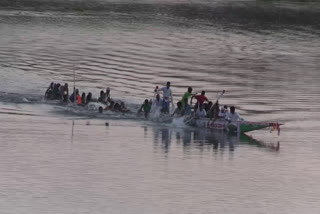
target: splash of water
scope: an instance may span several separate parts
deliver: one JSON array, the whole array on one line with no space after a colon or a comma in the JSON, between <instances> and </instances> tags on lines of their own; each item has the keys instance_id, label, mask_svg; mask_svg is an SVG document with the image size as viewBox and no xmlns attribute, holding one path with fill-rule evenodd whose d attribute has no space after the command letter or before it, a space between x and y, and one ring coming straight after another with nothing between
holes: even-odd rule
<instances>
[{"instance_id":1,"label":"splash of water","mask_svg":"<svg viewBox=\"0 0 320 214\"><path fill-rule=\"evenodd\" d=\"M172 121L171 125L174 127L180 128L184 128L187 127L187 126L184 121L185 118L184 117L180 117L178 118L174 118Z\"/></svg>"}]
</instances>

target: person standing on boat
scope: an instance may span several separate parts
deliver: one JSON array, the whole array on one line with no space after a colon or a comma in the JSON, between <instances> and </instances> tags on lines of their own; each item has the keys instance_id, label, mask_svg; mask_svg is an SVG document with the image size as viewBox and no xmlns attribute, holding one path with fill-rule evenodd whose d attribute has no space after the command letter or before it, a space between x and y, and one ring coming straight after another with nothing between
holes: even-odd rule
<instances>
[{"instance_id":1,"label":"person standing on boat","mask_svg":"<svg viewBox=\"0 0 320 214\"><path fill-rule=\"evenodd\" d=\"M152 113L156 112L161 109L161 108L163 104L163 100L161 99L159 94L157 94L156 97L152 103L151 113L152 111Z\"/></svg>"},{"instance_id":2,"label":"person standing on boat","mask_svg":"<svg viewBox=\"0 0 320 214\"><path fill-rule=\"evenodd\" d=\"M166 86L161 88L157 90L157 92L162 91L163 91L163 99L162 112L169 113L170 103L172 103L172 108L173 106L173 101L172 92L170 88L171 85L170 81L169 83L168 81Z\"/></svg>"},{"instance_id":3,"label":"person standing on boat","mask_svg":"<svg viewBox=\"0 0 320 214\"><path fill-rule=\"evenodd\" d=\"M234 123L241 119L239 113L235 112L235 107L233 106L230 107L230 111L228 114L227 112L226 119L232 123Z\"/></svg>"},{"instance_id":4,"label":"person standing on boat","mask_svg":"<svg viewBox=\"0 0 320 214\"><path fill-rule=\"evenodd\" d=\"M110 104L111 100L110 93L110 89L111 88L107 87L105 95L105 101L106 105L109 101Z\"/></svg>"},{"instance_id":5,"label":"person standing on boat","mask_svg":"<svg viewBox=\"0 0 320 214\"><path fill-rule=\"evenodd\" d=\"M193 91L192 87L188 87L188 91L184 93L184 94L180 102L181 102L182 106L182 108L185 108L185 105L189 104L188 103L189 97L190 99L193 95L192 94L192 89Z\"/></svg>"},{"instance_id":6,"label":"person standing on boat","mask_svg":"<svg viewBox=\"0 0 320 214\"><path fill-rule=\"evenodd\" d=\"M208 100L206 96L205 95L205 91L202 91L201 94L202 95L198 95L191 97L194 98L192 97L196 98L197 102L195 105L194 109L195 109L196 112L198 108L198 106L204 105L203 104L206 100L208 103Z\"/></svg>"}]
</instances>

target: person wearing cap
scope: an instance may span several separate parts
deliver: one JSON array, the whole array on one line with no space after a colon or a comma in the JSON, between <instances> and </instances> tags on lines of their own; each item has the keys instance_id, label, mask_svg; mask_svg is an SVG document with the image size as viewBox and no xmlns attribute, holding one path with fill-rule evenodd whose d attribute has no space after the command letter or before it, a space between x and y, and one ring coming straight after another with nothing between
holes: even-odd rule
<instances>
[{"instance_id":1,"label":"person wearing cap","mask_svg":"<svg viewBox=\"0 0 320 214\"><path fill-rule=\"evenodd\" d=\"M172 104L172 108L173 106L173 101L172 92L170 88L171 84L170 82L167 82L166 86L163 87L157 90L157 92L162 91L163 93L163 99L162 112L169 113L169 106L171 102Z\"/></svg>"}]
</instances>

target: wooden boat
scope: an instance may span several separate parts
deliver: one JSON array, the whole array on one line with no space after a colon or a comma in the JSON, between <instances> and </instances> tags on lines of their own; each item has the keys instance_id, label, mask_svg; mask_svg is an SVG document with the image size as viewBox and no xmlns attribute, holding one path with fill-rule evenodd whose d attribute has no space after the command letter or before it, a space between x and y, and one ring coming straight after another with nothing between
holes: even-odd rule
<instances>
[{"instance_id":1,"label":"wooden boat","mask_svg":"<svg viewBox=\"0 0 320 214\"><path fill-rule=\"evenodd\" d=\"M212 120L208 118L201 118L199 119L195 119L192 124L196 126L196 127L213 129L214 130L220 130L237 133L238 132L243 133L261 129L269 127L272 127L272 129L277 130L279 134L280 132L280 125L284 125L282 124L276 123L258 122L242 121L238 121L235 123L231 123L227 120L223 119L220 119Z\"/></svg>"}]
</instances>

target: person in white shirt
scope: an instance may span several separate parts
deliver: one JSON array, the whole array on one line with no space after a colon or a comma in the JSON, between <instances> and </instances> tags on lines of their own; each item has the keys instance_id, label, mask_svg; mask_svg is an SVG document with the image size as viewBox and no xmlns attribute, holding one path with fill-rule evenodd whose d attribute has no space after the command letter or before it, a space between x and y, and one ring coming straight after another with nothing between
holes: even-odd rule
<instances>
[{"instance_id":1,"label":"person in white shirt","mask_svg":"<svg viewBox=\"0 0 320 214\"><path fill-rule=\"evenodd\" d=\"M225 118L228 113L228 108L225 104L222 108L221 106L221 109L220 109L218 117L221 118Z\"/></svg>"},{"instance_id":2,"label":"person in white shirt","mask_svg":"<svg viewBox=\"0 0 320 214\"><path fill-rule=\"evenodd\" d=\"M172 92L170 88L170 81L169 83L168 81L166 86L161 88L157 90L158 91L156 92L163 91L163 99L162 112L170 113L169 112L169 106L171 102L173 106L173 101Z\"/></svg>"},{"instance_id":3,"label":"person in white shirt","mask_svg":"<svg viewBox=\"0 0 320 214\"><path fill-rule=\"evenodd\" d=\"M235 112L235 107L233 106L230 107L230 112L226 114L226 119L230 121L232 123L236 122L241 119L239 113Z\"/></svg>"},{"instance_id":4,"label":"person in white shirt","mask_svg":"<svg viewBox=\"0 0 320 214\"><path fill-rule=\"evenodd\" d=\"M204 110L203 105L200 105L196 112L196 116L197 118L201 118L206 117L207 114L206 113L205 108Z\"/></svg>"},{"instance_id":5,"label":"person in white shirt","mask_svg":"<svg viewBox=\"0 0 320 214\"><path fill-rule=\"evenodd\" d=\"M161 108L163 104L163 100L161 99L159 94L157 94L155 99L153 100L152 105L151 112L155 112L161 109Z\"/></svg>"}]
</instances>

